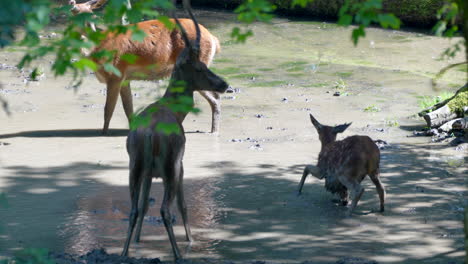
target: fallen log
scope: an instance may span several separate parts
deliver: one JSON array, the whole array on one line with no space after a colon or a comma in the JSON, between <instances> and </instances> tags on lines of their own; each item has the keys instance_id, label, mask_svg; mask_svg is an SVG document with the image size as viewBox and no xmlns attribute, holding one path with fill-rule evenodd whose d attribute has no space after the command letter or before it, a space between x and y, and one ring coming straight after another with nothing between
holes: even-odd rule
<instances>
[{"instance_id":1,"label":"fallen log","mask_svg":"<svg viewBox=\"0 0 468 264\"><path fill-rule=\"evenodd\" d=\"M437 128L450 121L456 118L465 116L468 109L468 103L466 102L468 97L468 83L456 92L455 95L439 103L420 112L418 115L423 117L426 122L428 127L433 128Z\"/></svg>"},{"instance_id":2,"label":"fallen log","mask_svg":"<svg viewBox=\"0 0 468 264\"><path fill-rule=\"evenodd\" d=\"M427 113L422 117L424 118L426 122L428 127L433 128L439 127L440 126L458 117L456 113L452 112L449 107L446 105L432 112Z\"/></svg>"},{"instance_id":3,"label":"fallen log","mask_svg":"<svg viewBox=\"0 0 468 264\"><path fill-rule=\"evenodd\" d=\"M438 128L439 132L449 132L452 130L461 130L468 129L468 115L467 117L461 118L457 118L447 122Z\"/></svg>"},{"instance_id":4,"label":"fallen log","mask_svg":"<svg viewBox=\"0 0 468 264\"><path fill-rule=\"evenodd\" d=\"M457 92L451 97L445 100L430 107L425 109L417 114L420 115L418 116L422 117L427 114L436 110L444 106L449 102L460 94L460 93L468 91L468 83L464 85L464 86L457 90Z\"/></svg>"},{"instance_id":5,"label":"fallen log","mask_svg":"<svg viewBox=\"0 0 468 264\"><path fill-rule=\"evenodd\" d=\"M468 129L468 117L463 117L465 118L461 118L454 120L452 121L454 121L451 126L453 130L464 130Z\"/></svg>"}]
</instances>

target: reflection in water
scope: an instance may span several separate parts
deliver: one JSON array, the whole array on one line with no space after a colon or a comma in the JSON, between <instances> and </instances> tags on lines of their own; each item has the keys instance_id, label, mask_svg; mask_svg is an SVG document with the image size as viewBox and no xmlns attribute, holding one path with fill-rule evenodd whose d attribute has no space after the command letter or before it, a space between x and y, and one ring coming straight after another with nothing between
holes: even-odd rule
<instances>
[{"instance_id":1,"label":"reflection in water","mask_svg":"<svg viewBox=\"0 0 468 264\"><path fill-rule=\"evenodd\" d=\"M81 255L93 249L103 247L112 253L120 253L127 233L128 223L128 216L131 208L128 188L119 187L113 188L107 187L95 195L81 198L77 202L77 212L68 217L65 226L59 231L59 236L65 239L64 249L69 253ZM213 197L214 192L218 190L215 179L207 179L185 185L185 196L188 207L189 220L195 240L189 251L193 255L205 255L216 256L214 249L220 241L214 240L207 240L204 235L218 227L219 219L223 217L219 212L220 202ZM132 256L159 257L163 256L171 257L171 247L159 212L163 191L161 180L156 180L152 185L150 207L143 224L142 239L139 244L131 243ZM185 232L182 227L182 222L176 205L171 209L174 214L174 226L179 246L183 250L185 246L184 240Z\"/></svg>"}]
</instances>

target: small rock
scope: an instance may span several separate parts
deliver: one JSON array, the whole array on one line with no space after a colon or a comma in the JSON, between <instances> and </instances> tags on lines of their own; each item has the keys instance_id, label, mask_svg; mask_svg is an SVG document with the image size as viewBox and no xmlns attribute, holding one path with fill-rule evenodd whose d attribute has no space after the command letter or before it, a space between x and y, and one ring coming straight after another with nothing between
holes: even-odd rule
<instances>
[{"instance_id":1,"label":"small rock","mask_svg":"<svg viewBox=\"0 0 468 264\"><path fill-rule=\"evenodd\" d=\"M263 150L263 149L260 144L255 144L251 146L250 145L250 149L259 150Z\"/></svg>"},{"instance_id":2,"label":"small rock","mask_svg":"<svg viewBox=\"0 0 468 264\"><path fill-rule=\"evenodd\" d=\"M335 96L339 96L342 94L338 91L337 91L332 95Z\"/></svg>"},{"instance_id":3,"label":"small rock","mask_svg":"<svg viewBox=\"0 0 468 264\"><path fill-rule=\"evenodd\" d=\"M379 140L375 140L374 142L377 146L380 149L384 149L389 147L389 145L386 141L378 139Z\"/></svg>"},{"instance_id":4,"label":"small rock","mask_svg":"<svg viewBox=\"0 0 468 264\"><path fill-rule=\"evenodd\" d=\"M274 128L270 126L266 128L268 130L272 130Z\"/></svg>"},{"instance_id":5,"label":"small rock","mask_svg":"<svg viewBox=\"0 0 468 264\"><path fill-rule=\"evenodd\" d=\"M284 103L287 103L288 101L289 100L285 97L284 99L283 97L281 101Z\"/></svg>"},{"instance_id":6,"label":"small rock","mask_svg":"<svg viewBox=\"0 0 468 264\"><path fill-rule=\"evenodd\" d=\"M230 85L229 87L226 91L226 93L240 93L241 91L241 89L239 88L232 88Z\"/></svg>"},{"instance_id":7,"label":"small rock","mask_svg":"<svg viewBox=\"0 0 468 264\"><path fill-rule=\"evenodd\" d=\"M437 136L439 135L439 131L438 130L434 128L434 129L429 130L427 133L427 135L432 136Z\"/></svg>"},{"instance_id":8,"label":"small rock","mask_svg":"<svg viewBox=\"0 0 468 264\"><path fill-rule=\"evenodd\" d=\"M427 133L427 131L413 131L413 135L416 136L428 136Z\"/></svg>"},{"instance_id":9,"label":"small rock","mask_svg":"<svg viewBox=\"0 0 468 264\"><path fill-rule=\"evenodd\" d=\"M255 117L259 118L263 118L266 117L262 114L255 114Z\"/></svg>"},{"instance_id":10,"label":"small rock","mask_svg":"<svg viewBox=\"0 0 468 264\"><path fill-rule=\"evenodd\" d=\"M231 139L231 142L241 142L244 140L240 139Z\"/></svg>"}]
</instances>

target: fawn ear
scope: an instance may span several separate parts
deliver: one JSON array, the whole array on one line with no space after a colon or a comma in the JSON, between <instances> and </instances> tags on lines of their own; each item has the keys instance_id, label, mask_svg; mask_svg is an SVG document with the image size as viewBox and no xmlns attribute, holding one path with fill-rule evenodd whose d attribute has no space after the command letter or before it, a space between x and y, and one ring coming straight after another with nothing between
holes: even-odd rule
<instances>
[{"instance_id":1,"label":"fawn ear","mask_svg":"<svg viewBox=\"0 0 468 264\"><path fill-rule=\"evenodd\" d=\"M310 114L310 118L312 123L317 130L321 130L322 129L322 125L314 118L312 114Z\"/></svg>"},{"instance_id":2,"label":"fawn ear","mask_svg":"<svg viewBox=\"0 0 468 264\"><path fill-rule=\"evenodd\" d=\"M334 133L341 133L345 131L352 123L344 123L346 124L342 124L334 127L333 130Z\"/></svg>"}]
</instances>

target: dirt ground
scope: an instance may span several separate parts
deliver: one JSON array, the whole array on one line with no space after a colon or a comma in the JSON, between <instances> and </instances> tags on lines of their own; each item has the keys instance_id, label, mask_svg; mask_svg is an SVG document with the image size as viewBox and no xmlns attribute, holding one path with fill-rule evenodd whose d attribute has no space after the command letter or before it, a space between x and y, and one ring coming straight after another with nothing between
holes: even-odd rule
<instances>
[{"instance_id":1,"label":"dirt ground","mask_svg":"<svg viewBox=\"0 0 468 264\"><path fill-rule=\"evenodd\" d=\"M367 37L355 48L350 41L350 31L330 23L294 21L282 18L268 25L255 23L252 27L256 36L243 45L231 43L228 36L233 24L233 15L216 11L198 11L201 22L220 38L223 51L218 54L212 67L236 89L236 93L223 95L221 132L218 137L205 132L211 128L209 106L198 94L195 101L202 113L186 117L187 145L184 161L186 197L192 229L196 242L190 246L183 241L183 231L177 214L175 231L185 258L195 261L203 259L249 262L254 261L332 263L353 260L372 263L464 263L463 207L467 206L467 154L446 143L431 143L430 138L413 136L413 130L423 128L424 122L413 115L419 111L418 101L420 95L435 95L447 90L453 90L464 84L464 72L453 70L440 82L443 90L435 91L430 87L430 77L450 62L437 59L443 49L453 42L420 33L369 29ZM112 120L110 136L100 136L106 88L90 73L78 90L70 88L71 76L55 78L47 70L44 78L37 82L27 81L27 73L11 68L20 58L21 49L11 48L0 52L0 95L9 103L10 117L0 111L0 192L7 193L8 207L0 209L0 257L7 257L23 247L44 248L77 256L103 247L108 253L120 253L126 235L129 208L128 177L128 159L125 148L127 125L122 106L118 104ZM324 124L353 123L340 139L357 133L388 142L381 154L381 178L387 192L386 212L377 214L378 198L370 179L364 180L365 192L353 216L345 217L346 209L331 202L332 195L326 192L320 180L308 178L302 196L297 196L296 191L304 166L316 162L320 147L318 136L309 120L309 112ZM131 245L130 256L172 260L170 245L159 215L162 190L160 181L154 181L151 193L151 207L144 224L141 243ZM136 108L144 107L164 92L165 82L131 82ZM40 62L46 69L51 62L49 57Z\"/></svg>"}]
</instances>

